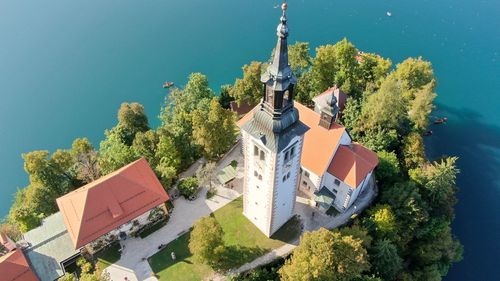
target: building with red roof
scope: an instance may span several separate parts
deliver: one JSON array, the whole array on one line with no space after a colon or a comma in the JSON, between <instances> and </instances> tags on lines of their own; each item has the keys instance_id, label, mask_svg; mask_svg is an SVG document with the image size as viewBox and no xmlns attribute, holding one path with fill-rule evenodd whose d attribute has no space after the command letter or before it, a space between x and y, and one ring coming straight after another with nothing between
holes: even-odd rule
<instances>
[{"instance_id":1,"label":"building with red roof","mask_svg":"<svg viewBox=\"0 0 500 281\"><path fill-rule=\"evenodd\" d=\"M27 260L22 251L23 250L15 250L5 255L0 257L0 272L1 280L8 281L40 281L35 274L31 269Z\"/></svg>"},{"instance_id":2,"label":"building with red roof","mask_svg":"<svg viewBox=\"0 0 500 281\"><path fill-rule=\"evenodd\" d=\"M75 249L80 248L104 236L123 235L132 232L135 225L139 225L146 222L152 209L159 207L165 212L164 203L170 198L145 159L141 158L114 172L84 186L57 199L57 203L72 241Z\"/></svg>"},{"instance_id":3,"label":"building with red roof","mask_svg":"<svg viewBox=\"0 0 500 281\"><path fill-rule=\"evenodd\" d=\"M315 200L319 208L326 210L332 206L342 212L349 208L366 186L373 182L373 171L378 164L377 154L358 143L353 142L345 127L337 123L338 118L347 100L346 95L337 87L332 87L313 99L315 106L313 110L295 101L293 106L299 111L299 120L309 128L305 134L303 144L301 158L301 172L298 183L298 195ZM238 121L237 125L241 126L251 120L258 106L251 111Z\"/></svg>"}]
</instances>

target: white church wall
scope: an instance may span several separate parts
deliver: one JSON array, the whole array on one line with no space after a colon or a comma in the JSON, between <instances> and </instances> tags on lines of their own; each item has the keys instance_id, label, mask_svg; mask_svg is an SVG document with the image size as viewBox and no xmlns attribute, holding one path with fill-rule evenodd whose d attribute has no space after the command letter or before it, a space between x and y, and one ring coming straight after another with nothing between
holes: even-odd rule
<instances>
[{"instance_id":1,"label":"white church wall","mask_svg":"<svg viewBox=\"0 0 500 281\"><path fill-rule=\"evenodd\" d=\"M276 173L274 195L274 206L272 222L271 233L276 231L293 216L294 206L296 194L296 187L300 172L300 162L303 140L303 136L298 136L293 138L289 145L277 155L276 162ZM292 157L288 157L288 161L285 161L285 156L289 151L289 156L292 148L293 147L294 152Z\"/></svg>"}]
</instances>

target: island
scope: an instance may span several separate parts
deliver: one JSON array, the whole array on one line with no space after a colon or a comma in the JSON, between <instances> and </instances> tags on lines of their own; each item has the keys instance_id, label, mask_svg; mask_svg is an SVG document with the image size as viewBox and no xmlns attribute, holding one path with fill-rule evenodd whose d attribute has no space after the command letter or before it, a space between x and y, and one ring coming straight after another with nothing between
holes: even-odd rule
<instances>
[{"instance_id":1,"label":"island","mask_svg":"<svg viewBox=\"0 0 500 281\"><path fill-rule=\"evenodd\" d=\"M425 155L423 137L431 135L429 116L434 107L436 81L431 63L420 58L409 58L393 67L391 61L376 54L360 51L347 38L335 44L317 47L313 57L306 41L288 45L288 4L283 3L276 33L277 41L269 62L254 61L243 67L243 75L231 85L223 85L217 95L209 86L208 78L200 73L193 73L183 88L172 87L159 116L162 125L151 129L143 106L137 103L123 103L119 108L117 126L105 131L105 137L96 149L87 138L77 138L69 148L55 151L33 151L22 155L30 184L18 191L9 213L0 226L0 272L3 280L72 280L93 281L116 280L235 280L246 281L271 280L441 280L453 263L461 259L463 248L451 232L456 196L457 157L445 157L431 161Z\"/></svg>"}]
</instances>

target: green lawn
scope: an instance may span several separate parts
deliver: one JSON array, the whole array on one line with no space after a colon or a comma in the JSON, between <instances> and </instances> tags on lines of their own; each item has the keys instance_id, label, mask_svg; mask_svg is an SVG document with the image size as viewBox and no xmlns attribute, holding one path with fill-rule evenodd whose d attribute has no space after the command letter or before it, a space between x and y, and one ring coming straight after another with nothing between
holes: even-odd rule
<instances>
[{"instance_id":1,"label":"green lawn","mask_svg":"<svg viewBox=\"0 0 500 281\"><path fill-rule=\"evenodd\" d=\"M116 262L120 259L121 255L121 252L119 251L120 247L119 243L116 242L108 248L100 252L96 255L97 257L97 268L98 270L102 270L107 267Z\"/></svg>"},{"instance_id":2,"label":"green lawn","mask_svg":"<svg viewBox=\"0 0 500 281\"><path fill-rule=\"evenodd\" d=\"M224 230L224 240L228 249L227 253L228 263L223 266L229 268L236 268L256 258L273 249L292 241L299 236L300 228L296 220L292 220L281 229L270 239L263 234L247 219L242 214L243 205L242 198L240 197L212 214ZM193 261L188 248L189 238L190 233L186 233L177 239L168 244L166 248L156 254L149 259L150 264L157 277L161 280L181 280L185 281L194 280L198 281L211 274L213 271L209 266ZM174 262L171 257L172 250L176 255L176 261Z\"/></svg>"}]
</instances>

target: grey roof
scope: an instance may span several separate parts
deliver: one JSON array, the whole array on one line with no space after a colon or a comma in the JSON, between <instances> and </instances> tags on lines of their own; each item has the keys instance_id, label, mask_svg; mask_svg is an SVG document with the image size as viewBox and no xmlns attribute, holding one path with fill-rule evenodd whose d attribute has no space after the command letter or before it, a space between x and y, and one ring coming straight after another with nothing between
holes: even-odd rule
<instances>
[{"instance_id":1,"label":"grey roof","mask_svg":"<svg viewBox=\"0 0 500 281\"><path fill-rule=\"evenodd\" d=\"M251 120L242 125L241 129L247 132L254 137L261 140L264 145L273 151L280 151L286 148L295 136L304 134L310 128L299 120L299 114L297 109L293 108L284 115L279 118L272 118L263 108L261 103L261 108L257 108Z\"/></svg>"},{"instance_id":2,"label":"grey roof","mask_svg":"<svg viewBox=\"0 0 500 281\"><path fill-rule=\"evenodd\" d=\"M335 201L336 195L332 193L329 189L324 186L320 189L320 190L314 193L316 202L325 204L329 206Z\"/></svg>"},{"instance_id":3,"label":"grey roof","mask_svg":"<svg viewBox=\"0 0 500 281\"><path fill-rule=\"evenodd\" d=\"M25 251L26 256L30 262L31 266L41 281L52 281L58 278L64 274L61 262L78 254L79 250L75 250L72 242L63 220L61 213L59 212L44 219L41 226L23 234L24 238L30 245Z\"/></svg>"},{"instance_id":4,"label":"grey roof","mask_svg":"<svg viewBox=\"0 0 500 281\"><path fill-rule=\"evenodd\" d=\"M287 41L288 33L287 20L286 16L285 9L283 9L283 14L279 21L281 21L277 28L277 34L278 38L277 43L273 57L273 61L269 66L266 71L261 77L261 82L265 83L275 91L283 91L289 88L291 83L296 85L297 79L292 70L288 60L288 50Z\"/></svg>"},{"instance_id":5,"label":"grey roof","mask_svg":"<svg viewBox=\"0 0 500 281\"><path fill-rule=\"evenodd\" d=\"M217 175L218 180L223 184L225 184L232 180L236 177L237 173L237 169L230 165L228 165L228 166L222 169Z\"/></svg>"}]
</instances>

